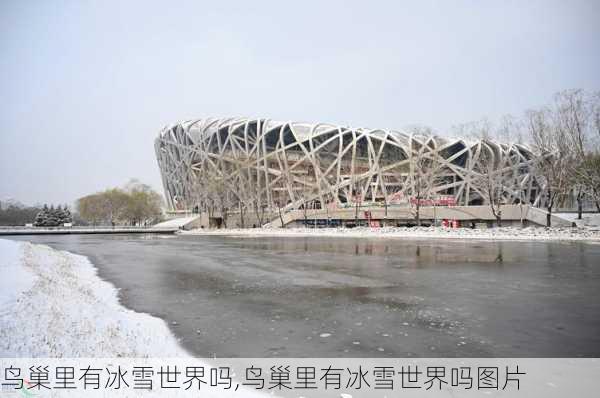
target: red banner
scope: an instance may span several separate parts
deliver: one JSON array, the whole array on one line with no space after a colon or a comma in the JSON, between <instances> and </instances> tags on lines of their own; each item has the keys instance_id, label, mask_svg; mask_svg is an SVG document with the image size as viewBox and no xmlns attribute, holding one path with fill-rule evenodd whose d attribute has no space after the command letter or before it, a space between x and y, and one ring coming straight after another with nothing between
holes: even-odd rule
<instances>
[{"instance_id":1,"label":"red banner","mask_svg":"<svg viewBox=\"0 0 600 398\"><path fill-rule=\"evenodd\" d=\"M416 198L411 198L410 201L411 204L416 205L417 203L422 206L456 206L456 201L455 197L450 195L445 196L441 196L437 198L431 199L422 199L418 200L418 202Z\"/></svg>"}]
</instances>

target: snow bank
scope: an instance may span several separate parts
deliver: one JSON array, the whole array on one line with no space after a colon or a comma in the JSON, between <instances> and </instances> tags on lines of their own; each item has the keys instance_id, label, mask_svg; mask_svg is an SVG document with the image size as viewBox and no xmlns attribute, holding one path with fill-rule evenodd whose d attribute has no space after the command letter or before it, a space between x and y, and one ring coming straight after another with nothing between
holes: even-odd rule
<instances>
[{"instance_id":1,"label":"snow bank","mask_svg":"<svg viewBox=\"0 0 600 398\"><path fill-rule=\"evenodd\" d=\"M543 228L539 227L517 228L506 227L502 228L477 229L461 228L456 229L436 227L415 227L411 228L403 227L361 228L320 228L262 229L230 229L210 230L198 229L190 231L181 231L180 234L201 235L225 235L254 237L265 236L275 237L284 236L301 237L308 236L331 237L366 237L429 239L462 239L485 240L529 240L590 241L600 242L600 231L582 228Z\"/></svg>"},{"instance_id":2,"label":"snow bank","mask_svg":"<svg viewBox=\"0 0 600 398\"><path fill-rule=\"evenodd\" d=\"M38 365L66 366L58 361L78 359L78 369L90 364L130 367L134 364L152 366L157 369L166 364L209 366L206 362L193 358L178 343L163 320L127 309L119 303L116 289L110 284L100 279L95 268L86 257L55 250L47 246L0 239L0 363L3 369L10 365L26 369L34 363ZM236 396L257 398L268 396L265 392L252 390L243 386L235 394L230 390L216 389L204 390L202 397L223 397ZM191 389L188 395L182 390L162 390L138 391L135 396L198 396ZM85 390L85 396L132 396L131 390ZM54 390L51 396L77 396L80 390L67 390L60 392ZM278 396L271 393L270 397Z\"/></svg>"},{"instance_id":3,"label":"snow bank","mask_svg":"<svg viewBox=\"0 0 600 398\"><path fill-rule=\"evenodd\" d=\"M10 316L10 310L17 302L22 294L31 288L33 280L33 276L28 270L21 266L21 262L22 252L18 244L4 240L0 240L0 320L6 316ZM0 332L3 328L4 327L0 327ZM1 322L0 326L4 326Z\"/></svg>"},{"instance_id":4,"label":"snow bank","mask_svg":"<svg viewBox=\"0 0 600 398\"><path fill-rule=\"evenodd\" d=\"M86 257L54 250L49 247L0 239L0 357L188 357L188 352L181 348L163 320L127 309L120 305L115 288L98 277L95 268Z\"/></svg>"}]
</instances>

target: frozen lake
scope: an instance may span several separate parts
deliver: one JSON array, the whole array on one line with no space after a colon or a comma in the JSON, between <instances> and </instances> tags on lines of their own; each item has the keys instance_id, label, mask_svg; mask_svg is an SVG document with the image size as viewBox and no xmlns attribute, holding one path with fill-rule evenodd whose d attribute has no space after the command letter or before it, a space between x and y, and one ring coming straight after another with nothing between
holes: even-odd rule
<instances>
[{"instance_id":1,"label":"frozen lake","mask_svg":"<svg viewBox=\"0 0 600 398\"><path fill-rule=\"evenodd\" d=\"M70 236L41 236L17 238L88 256L99 269L100 276L120 288L120 299L127 307L163 318L187 349L199 356L236 357L396 357L415 356L444 357L553 357L600 356L600 245L580 242L506 242L439 240L428 241L374 238L254 238L142 235L76 235Z\"/></svg>"}]
</instances>

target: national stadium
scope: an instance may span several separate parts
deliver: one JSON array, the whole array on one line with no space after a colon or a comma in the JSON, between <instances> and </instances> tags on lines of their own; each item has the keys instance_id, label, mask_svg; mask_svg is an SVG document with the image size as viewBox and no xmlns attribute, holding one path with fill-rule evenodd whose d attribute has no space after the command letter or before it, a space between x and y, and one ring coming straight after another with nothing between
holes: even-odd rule
<instances>
[{"instance_id":1,"label":"national stadium","mask_svg":"<svg viewBox=\"0 0 600 398\"><path fill-rule=\"evenodd\" d=\"M431 223L444 217L475 223L493 220L489 204L490 192L485 183L491 180L496 186L504 208L503 218L538 223L533 214L523 215L523 210L541 217L539 206L543 198L533 171L534 152L524 145L494 141L444 137L383 129L355 128L324 123L279 122L267 119L232 118L206 118L181 122L163 128L154 143L168 206L172 213L188 212L206 214L206 226L253 226L342 225L353 226L376 222L380 225L410 224L415 215L415 207L422 207L422 220Z\"/></svg>"}]
</instances>

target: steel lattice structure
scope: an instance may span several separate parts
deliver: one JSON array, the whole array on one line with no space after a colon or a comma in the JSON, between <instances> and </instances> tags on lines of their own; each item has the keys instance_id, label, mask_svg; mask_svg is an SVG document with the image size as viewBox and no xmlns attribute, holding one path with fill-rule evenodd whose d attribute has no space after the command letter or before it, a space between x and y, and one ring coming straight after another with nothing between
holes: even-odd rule
<instances>
[{"instance_id":1,"label":"steel lattice structure","mask_svg":"<svg viewBox=\"0 0 600 398\"><path fill-rule=\"evenodd\" d=\"M345 206L354 202L393 205L404 205L414 196L420 173L419 165L423 159L438 169L427 190L427 196L452 195L459 205L486 204L486 196L476 182L485 173L493 173L501 183L503 200L506 204L519 202L537 204L540 190L532 173L533 152L523 145L502 143L486 140L465 140L406 133L392 130L354 128L324 124L281 122L264 119L230 118L222 119L209 118L183 122L163 128L155 142L155 149L168 203L172 210L205 210L217 200L230 209L244 208L297 209L303 206Z\"/></svg>"}]
</instances>

